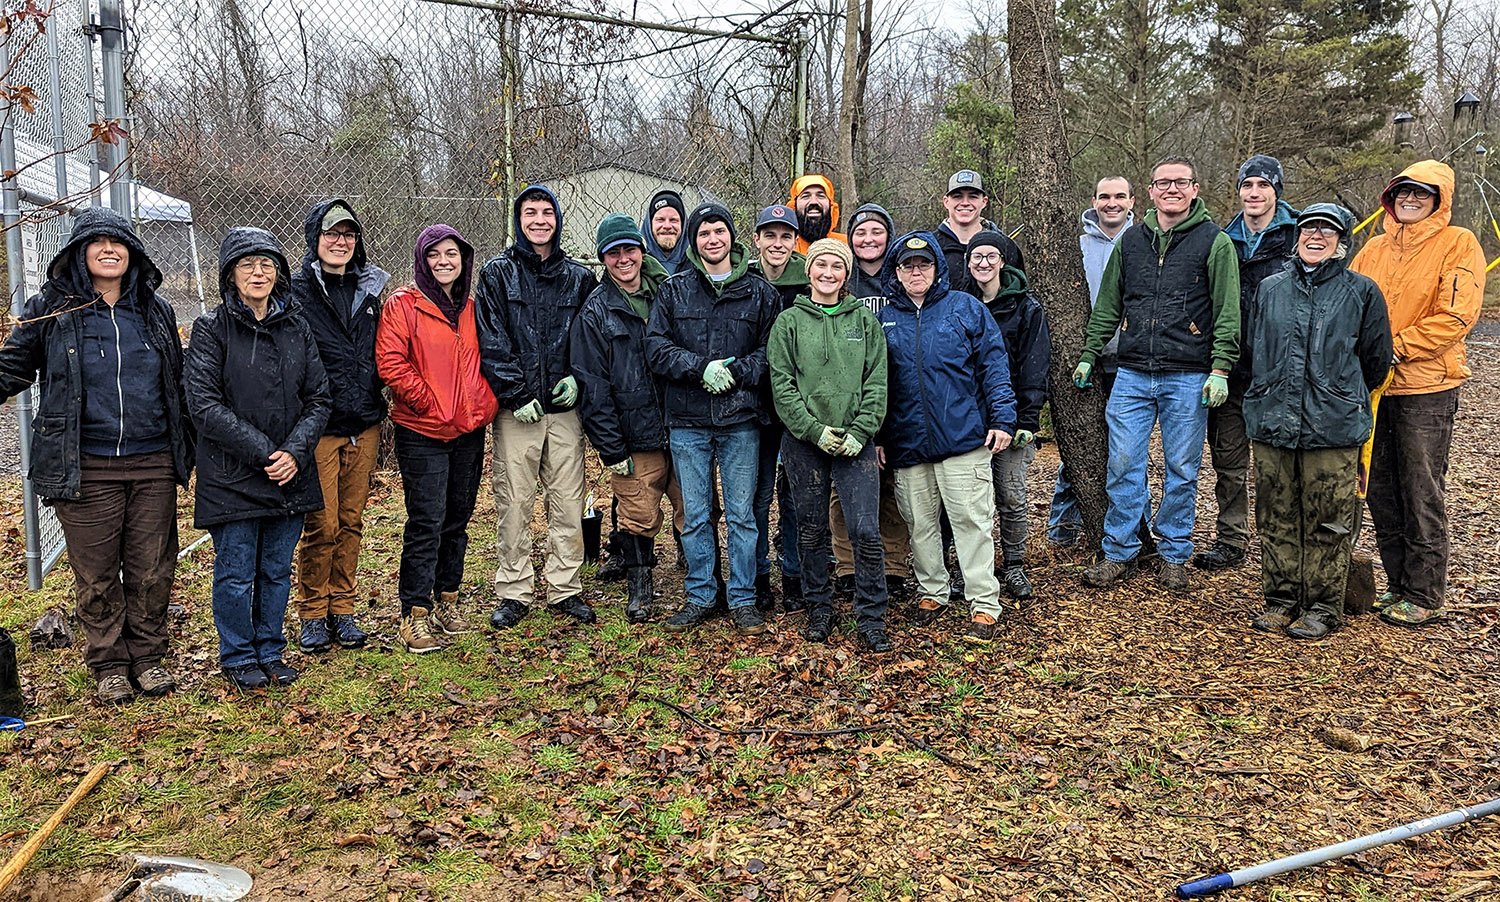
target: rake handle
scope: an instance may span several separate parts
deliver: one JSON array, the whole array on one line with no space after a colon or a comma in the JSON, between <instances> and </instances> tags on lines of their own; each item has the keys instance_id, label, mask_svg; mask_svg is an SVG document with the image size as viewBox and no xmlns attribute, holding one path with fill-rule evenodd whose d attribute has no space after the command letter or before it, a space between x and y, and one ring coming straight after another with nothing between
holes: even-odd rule
<instances>
[{"instance_id":1,"label":"rake handle","mask_svg":"<svg viewBox=\"0 0 1500 902\"><path fill-rule=\"evenodd\" d=\"M4 891L15 879L26 865L77 804L99 783L112 767L112 763L100 763L91 770L63 803L0 870L0 891Z\"/></svg>"}]
</instances>

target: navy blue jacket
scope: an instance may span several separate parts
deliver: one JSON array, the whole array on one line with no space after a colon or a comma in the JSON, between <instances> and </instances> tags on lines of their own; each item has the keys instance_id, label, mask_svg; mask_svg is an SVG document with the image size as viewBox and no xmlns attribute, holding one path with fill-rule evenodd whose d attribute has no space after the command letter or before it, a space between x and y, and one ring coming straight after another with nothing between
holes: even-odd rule
<instances>
[{"instance_id":1,"label":"navy blue jacket","mask_svg":"<svg viewBox=\"0 0 1500 902\"><path fill-rule=\"evenodd\" d=\"M888 346L888 413L876 443L884 447L888 465L899 468L938 461L981 448L990 428L1015 433L1017 414L1004 339L993 317L980 301L968 294L950 289L947 263L941 253L937 254L935 283L919 308L909 300L896 278L894 253L888 256L882 274L889 302L879 313ZM917 236L937 247L937 238L929 231L912 232L890 245L896 247Z\"/></svg>"}]
</instances>

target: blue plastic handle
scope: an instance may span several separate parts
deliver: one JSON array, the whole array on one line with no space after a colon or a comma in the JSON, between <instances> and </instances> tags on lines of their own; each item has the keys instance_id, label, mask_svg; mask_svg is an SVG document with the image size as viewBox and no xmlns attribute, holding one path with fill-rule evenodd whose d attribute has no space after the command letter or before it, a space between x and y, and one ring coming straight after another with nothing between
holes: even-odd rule
<instances>
[{"instance_id":1,"label":"blue plastic handle","mask_svg":"<svg viewBox=\"0 0 1500 902\"><path fill-rule=\"evenodd\" d=\"M1194 881L1178 886L1176 893L1179 899L1201 898L1217 894L1234 886L1232 877L1228 874L1220 874Z\"/></svg>"},{"instance_id":2,"label":"blue plastic handle","mask_svg":"<svg viewBox=\"0 0 1500 902\"><path fill-rule=\"evenodd\" d=\"M8 730L19 731L25 728L25 724L22 720L12 717L4 717L0 719L0 730Z\"/></svg>"}]
</instances>

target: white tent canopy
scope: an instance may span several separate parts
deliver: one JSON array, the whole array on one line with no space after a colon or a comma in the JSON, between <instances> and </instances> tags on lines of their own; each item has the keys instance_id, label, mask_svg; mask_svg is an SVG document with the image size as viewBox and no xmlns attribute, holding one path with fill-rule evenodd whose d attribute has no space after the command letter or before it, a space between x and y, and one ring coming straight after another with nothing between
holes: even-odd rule
<instances>
[{"instance_id":1,"label":"white tent canopy","mask_svg":"<svg viewBox=\"0 0 1500 902\"><path fill-rule=\"evenodd\" d=\"M17 133L16 142L18 185L24 196L56 201L58 192L55 153L51 147ZM132 182L132 218L137 221L192 223L192 210L189 202ZM90 187L90 165L69 155L66 159L65 169L68 195L76 202ZM111 181L108 173L100 172L100 191L107 191Z\"/></svg>"}]
</instances>

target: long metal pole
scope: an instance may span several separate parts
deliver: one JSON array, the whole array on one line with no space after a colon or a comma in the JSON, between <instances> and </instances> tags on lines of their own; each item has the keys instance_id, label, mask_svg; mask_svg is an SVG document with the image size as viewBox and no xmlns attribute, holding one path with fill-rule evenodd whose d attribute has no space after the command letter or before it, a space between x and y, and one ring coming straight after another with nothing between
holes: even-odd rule
<instances>
[{"instance_id":1,"label":"long metal pole","mask_svg":"<svg viewBox=\"0 0 1500 902\"><path fill-rule=\"evenodd\" d=\"M545 17L584 22L708 37L717 37L766 43L785 44L786 40L780 37L761 35L740 31L718 31L687 26L648 22L621 18L550 9L529 9L519 6L484 0L425 0L432 3L520 14L529 13Z\"/></svg>"},{"instance_id":2,"label":"long metal pole","mask_svg":"<svg viewBox=\"0 0 1500 902\"><path fill-rule=\"evenodd\" d=\"M808 97L809 61L808 42L800 37L795 44L796 63L795 70L796 83L794 93L796 108L794 115L796 134L794 151L792 179L800 178L806 172L806 158L809 140L808 119Z\"/></svg>"},{"instance_id":3,"label":"long metal pole","mask_svg":"<svg viewBox=\"0 0 1500 902\"><path fill-rule=\"evenodd\" d=\"M101 42L104 112L106 118L126 123L128 118L125 103L123 68L124 21L121 0L100 0L99 30ZM127 218L132 216L128 140L122 135L114 145L108 145L108 170L110 174L110 207ZM130 131L127 124L124 131Z\"/></svg>"},{"instance_id":4,"label":"long metal pole","mask_svg":"<svg viewBox=\"0 0 1500 902\"><path fill-rule=\"evenodd\" d=\"M71 203L68 199L69 195L66 146L64 131L63 102L61 85L59 29L57 21L52 21L47 29L47 47L53 158L57 200L61 208L71 210ZM55 3L52 10L57 8Z\"/></svg>"},{"instance_id":5,"label":"long metal pole","mask_svg":"<svg viewBox=\"0 0 1500 902\"><path fill-rule=\"evenodd\" d=\"M90 23L87 4L83 4L83 39L81 43L85 89L86 114L89 122L93 123L98 114L98 108L94 70L93 41L98 30ZM90 204L95 207L101 205L99 148L97 142L90 142L88 146L88 156L90 187Z\"/></svg>"},{"instance_id":6,"label":"long metal pole","mask_svg":"<svg viewBox=\"0 0 1500 902\"><path fill-rule=\"evenodd\" d=\"M31 453L32 391L28 389L17 395L17 416L19 423L20 458L22 478L23 517L25 525L25 557L28 585L32 591L41 590L43 572L38 524L39 512L30 477ZM0 191L0 206L3 210L12 319L12 326L23 314L26 295L24 249L20 221L20 201L16 177L4 178ZM0 167L6 172L15 172L17 168L14 126L11 122L11 109L3 112L5 119L0 131Z\"/></svg>"}]
</instances>

